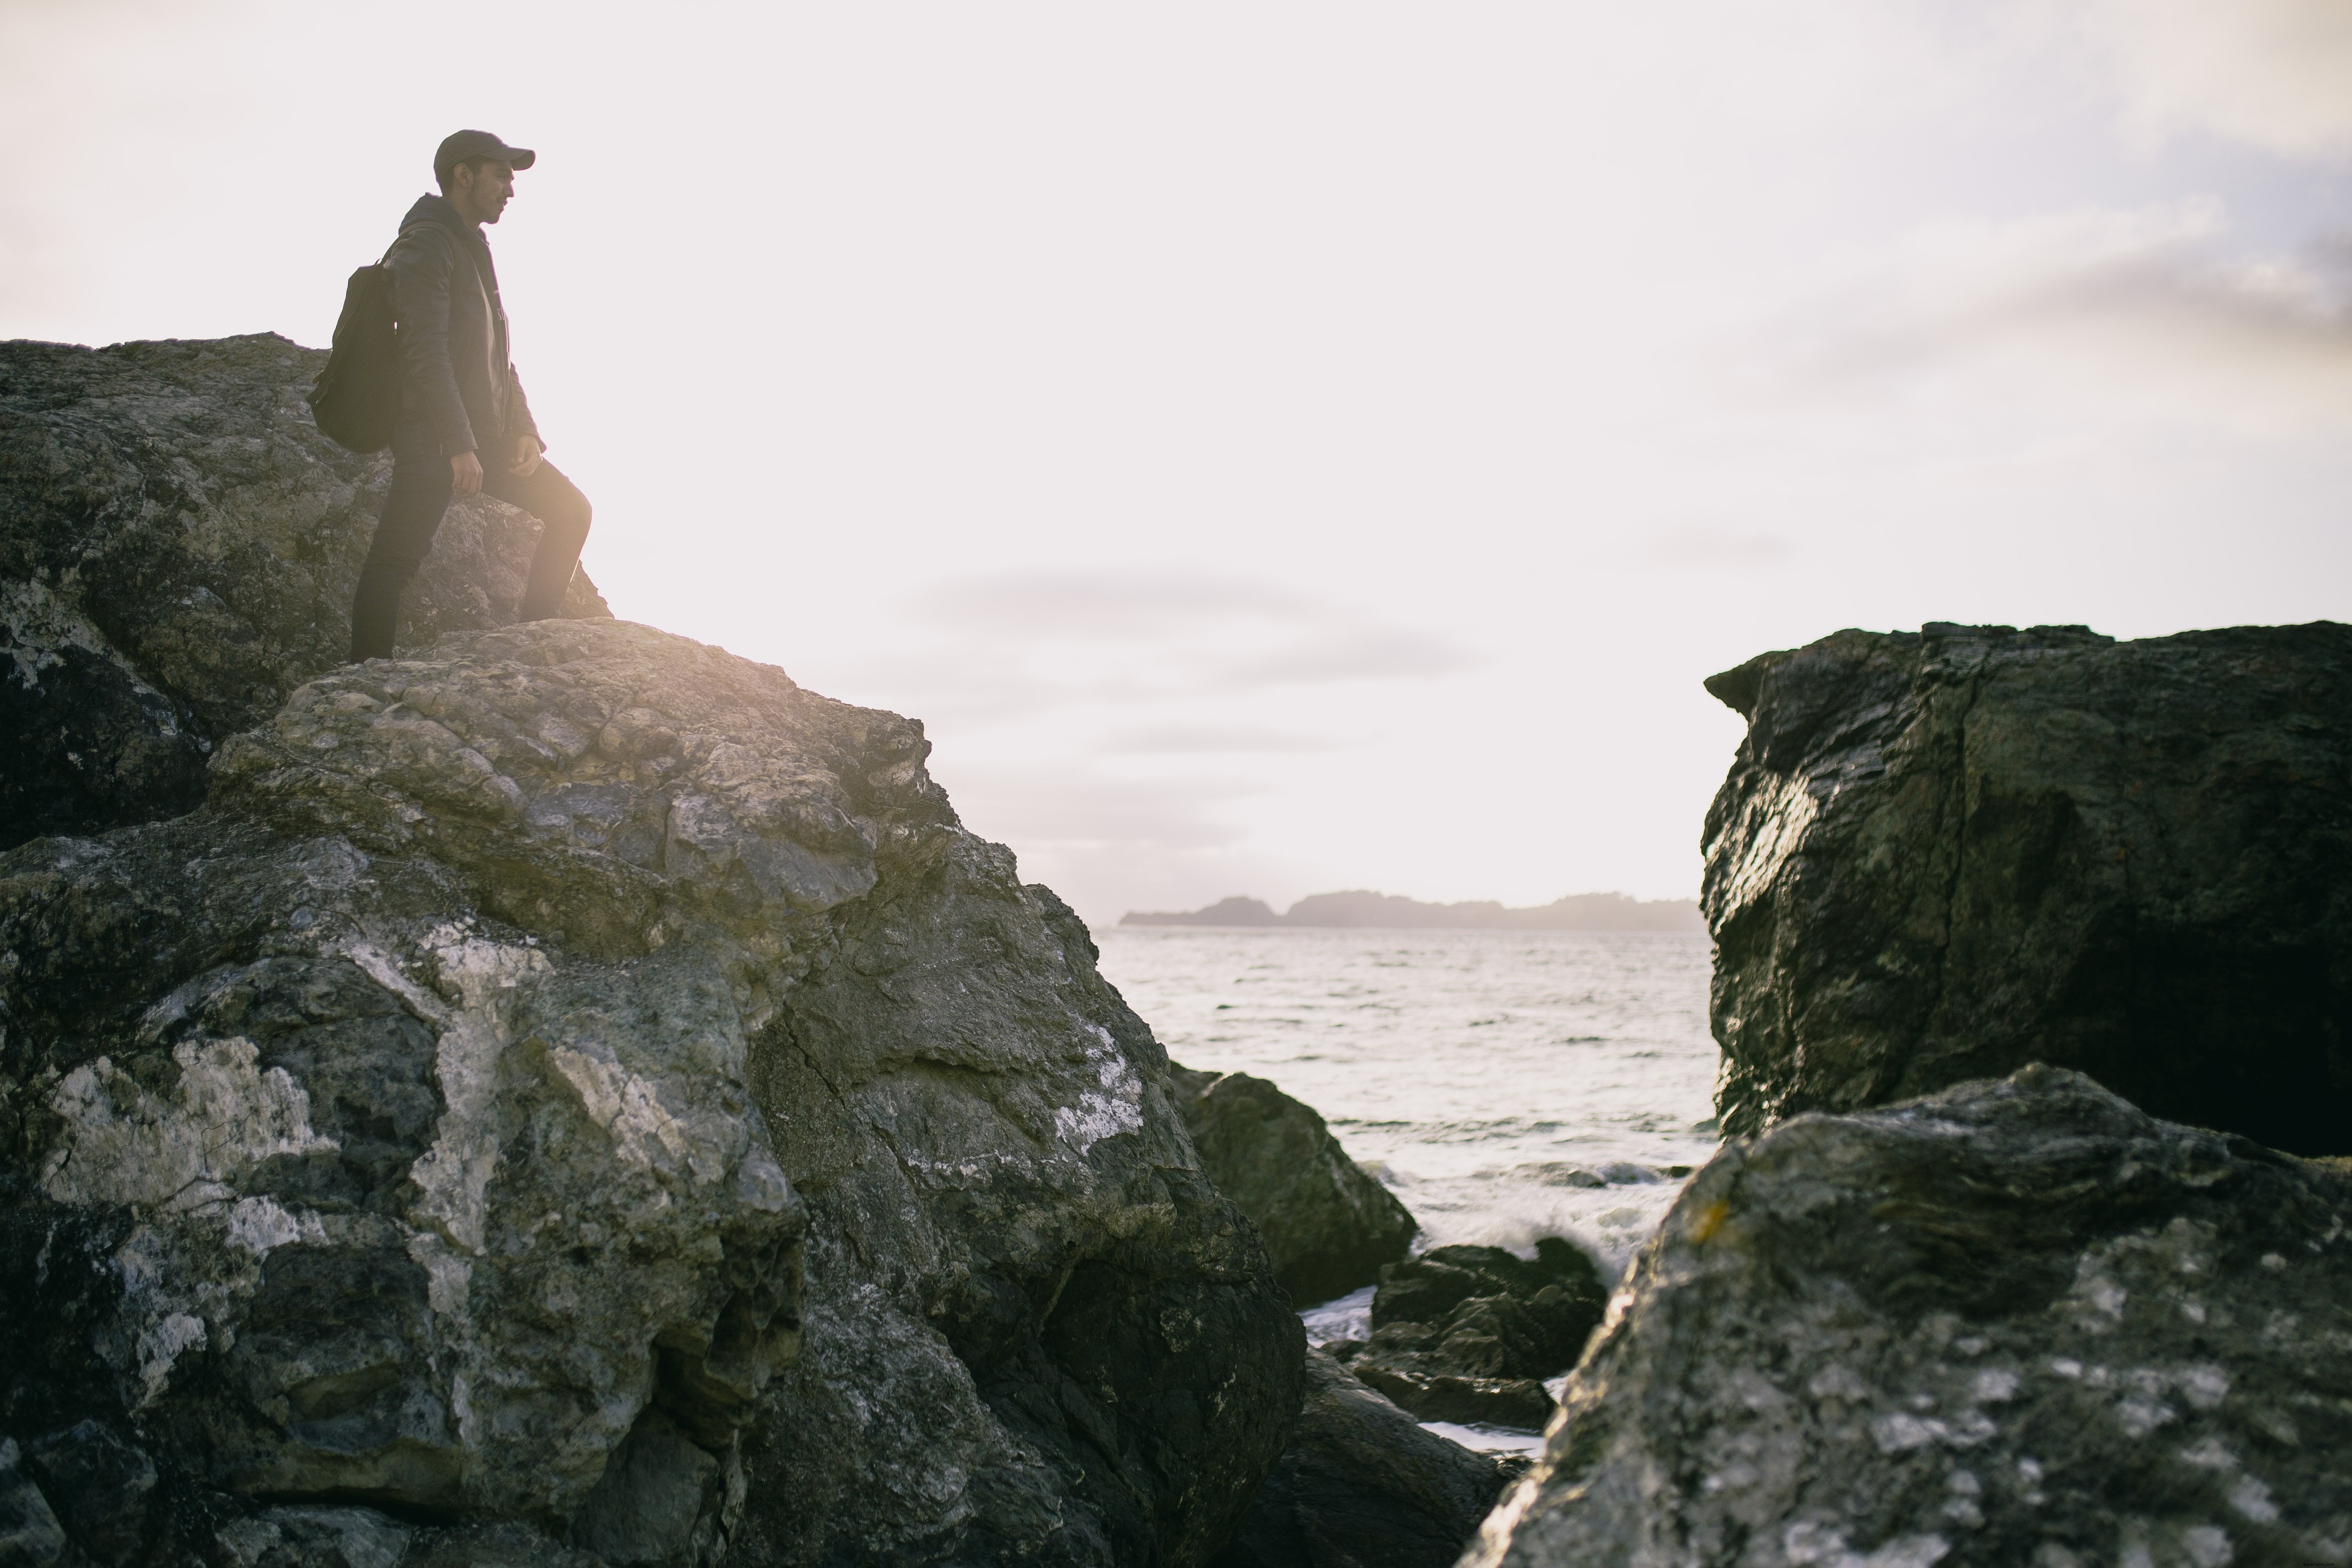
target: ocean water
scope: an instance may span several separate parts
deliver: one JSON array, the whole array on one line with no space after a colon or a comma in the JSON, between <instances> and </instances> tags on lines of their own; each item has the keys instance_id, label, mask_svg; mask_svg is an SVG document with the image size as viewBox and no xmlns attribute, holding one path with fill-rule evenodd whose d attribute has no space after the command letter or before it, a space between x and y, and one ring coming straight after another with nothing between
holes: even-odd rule
<instances>
[{"instance_id":1,"label":"ocean water","mask_svg":"<svg viewBox=\"0 0 2352 1568\"><path fill-rule=\"evenodd\" d=\"M1262 1076L1318 1110L1352 1157L1380 1175L1421 1222L1417 1248L1465 1241L1508 1247L1530 1256L1537 1237L1559 1234L1580 1242L1612 1273L1621 1272L1678 1194L1685 1175L1717 1149L1711 1095L1718 1054L1707 1030L1708 939L1681 933L1118 928L1095 931L1102 971L1185 1067ZM1318 1342L1367 1332L1370 1291L1301 1311ZM1529 1447L1524 1436L1439 1426L1446 1435L1487 1449Z\"/></svg>"}]
</instances>

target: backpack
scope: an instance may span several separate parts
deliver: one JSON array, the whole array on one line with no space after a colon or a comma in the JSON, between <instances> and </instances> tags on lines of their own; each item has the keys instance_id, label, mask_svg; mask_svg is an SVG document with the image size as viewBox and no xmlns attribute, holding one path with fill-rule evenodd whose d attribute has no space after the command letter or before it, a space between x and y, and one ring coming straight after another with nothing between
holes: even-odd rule
<instances>
[{"instance_id":1,"label":"backpack","mask_svg":"<svg viewBox=\"0 0 2352 1568\"><path fill-rule=\"evenodd\" d=\"M346 297L333 333L329 358L307 395L319 429L347 450L372 455L387 447L400 413L403 369L398 351L393 275L382 260L354 270L347 283ZM403 230L398 239L430 225L417 224Z\"/></svg>"}]
</instances>

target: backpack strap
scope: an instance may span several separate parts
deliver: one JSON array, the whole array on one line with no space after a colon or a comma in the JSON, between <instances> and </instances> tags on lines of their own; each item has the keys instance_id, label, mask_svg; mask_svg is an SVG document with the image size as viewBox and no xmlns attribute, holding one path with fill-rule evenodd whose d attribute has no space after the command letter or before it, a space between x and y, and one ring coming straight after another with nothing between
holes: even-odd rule
<instances>
[{"instance_id":1,"label":"backpack strap","mask_svg":"<svg viewBox=\"0 0 2352 1568\"><path fill-rule=\"evenodd\" d=\"M434 220L428 219L402 228L377 265L382 266L387 262L392 252L408 235L425 229L443 226Z\"/></svg>"}]
</instances>

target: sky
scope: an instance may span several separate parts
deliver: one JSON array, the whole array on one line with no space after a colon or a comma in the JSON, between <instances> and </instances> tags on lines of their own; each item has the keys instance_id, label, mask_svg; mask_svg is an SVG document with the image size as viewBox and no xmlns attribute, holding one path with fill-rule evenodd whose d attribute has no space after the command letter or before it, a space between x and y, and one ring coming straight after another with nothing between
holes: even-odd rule
<instances>
[{"instance_id":1,"label":"sky","mask_svg":"<svg viewBox=\"0 0 2352 1568\"><path fill-rule=\"evenodd\" d=\"M919 717L962 817L1099 924L1124 912L1361 887L1434 900L1694 895L1702 818L1742 730L1699 682L1756 654L1861 626L2084 624L2120 637L2352 615L2352 0L1653 0L1648 4L1249 0L694 5L0 1L0 335L83 342L271 331L323 346L350 270L382 253L448 131L478 126L541 153L492 238L522 374L555 461L596 504L584 564L618 614L778 664L815 691Z\"/></svg>"}]
</instances>

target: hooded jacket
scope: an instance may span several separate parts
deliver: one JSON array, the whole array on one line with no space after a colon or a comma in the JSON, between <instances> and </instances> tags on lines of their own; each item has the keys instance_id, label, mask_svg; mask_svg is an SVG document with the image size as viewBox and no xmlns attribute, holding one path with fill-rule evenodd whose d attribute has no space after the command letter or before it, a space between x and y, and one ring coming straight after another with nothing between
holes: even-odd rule
<instances>
[{"instance_id":1,"label":"hooded jacket","mask_svg":"<svg viewBox=\"0 0 2352 1568\"><path fill-rule=\"evenodd\" d=\"M495 270L485 236L440 195L425 194L401 221L404 232L385 258L391 273L404 370L403 422L429 426L444 457L478 449L490 440L539 434L509 356L508 321L499 298Z\"/></svg>"}]
</instances>

